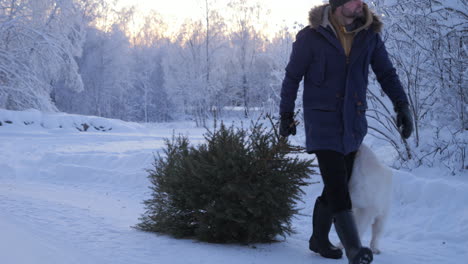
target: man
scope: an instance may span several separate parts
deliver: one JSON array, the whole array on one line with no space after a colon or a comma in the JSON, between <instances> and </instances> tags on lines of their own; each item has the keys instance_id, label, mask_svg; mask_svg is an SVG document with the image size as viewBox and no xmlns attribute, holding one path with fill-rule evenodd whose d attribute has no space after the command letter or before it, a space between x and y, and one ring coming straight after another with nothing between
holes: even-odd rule
<instances>
[{"instance_id":1,"label":"man","mask_svg":"<svg viewBox=\"0 0 468 264\"><path fill-rule=\"evenodd\" d=\"M366 98L369 64L371 66L382 88L392 101L397 115L397 125L403 138L407 138L411 135L413 128L407 97L390 60L380 34L382 23L361 0L330 0L328 4L311 9L309 16L310 24L299 32L294 43L289 63L286 68L286 74L282 85L280 109L281 120L280 134L285 137L295 134L294 107L300 81L304 78L303 101L307 151L316 155L324 184L323 192L316 200L313 217L313 233L309 242L310 249L327 258L342 258L342 251L331 244L328 237L333 218L337 233L343 245L350 264L371 263L373 256L370 249L362 247L354 219L348 187L355 155L367 132L367 122L365 112L367 108Z\"/></svg>"}]
</instances>

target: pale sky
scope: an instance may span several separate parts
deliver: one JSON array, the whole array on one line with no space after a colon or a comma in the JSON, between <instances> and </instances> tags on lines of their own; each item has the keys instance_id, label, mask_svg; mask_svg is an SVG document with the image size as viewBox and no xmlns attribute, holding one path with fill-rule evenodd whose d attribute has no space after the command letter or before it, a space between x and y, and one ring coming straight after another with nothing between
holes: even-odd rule
<instances>
[{"instance_id":1,"label":"pale sky","mask_svg":"<svg viewBox=\"0 0 468 264\"><path fill-rule=\"evenodd\" d=\"M203 0L120 0L120 4L124 6L131 5L137 6L139 12L144 13L152 9L163 15L170 24L171 25L176 28L185 18L200 18L203 14ZM322 0L260 0L266 8L271 10L268 23L270 27L276 27L276 25L283 25L285 20L287 25L291 25L296 21L302 24L307 24L307 18L309 10L314 6L322 3ZM217 0L217 4L221 7L226 6L229 0Z\"/></svg>"}]
</instances>

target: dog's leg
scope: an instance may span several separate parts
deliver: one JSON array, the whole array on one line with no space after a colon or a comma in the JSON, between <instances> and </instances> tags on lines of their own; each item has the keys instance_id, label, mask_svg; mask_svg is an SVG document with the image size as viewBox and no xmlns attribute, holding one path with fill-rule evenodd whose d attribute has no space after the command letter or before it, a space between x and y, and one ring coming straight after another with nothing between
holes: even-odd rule
<instances>
[{"instance_id":1,"label":"dog's leg","mask_svg":"<svg viewBox=\"0 0 468 264\"><path fill-rule=\"evenodd\" d=\"M370 210L363 208L353 208L353 210L355 217L356 223L361 241L362 239L362 238L365 234L368 228L372 222L372 216L368 213L370 213Z\"/></svg>"},{"instance_id":2,"label":"dog's leg","mask_svg":"<svg viewBox=\"0 0 468 264\"><path fill-rule=\"evenodd\" d=\"M381 237L383 233L384 226L387 218L387 215L381 215L377 217L376 217L375 221L372 226L372 237L370 245L370 247L374 254L379 254L382 252L379 248L379 242Z\"/></svg>"}]
</instances>

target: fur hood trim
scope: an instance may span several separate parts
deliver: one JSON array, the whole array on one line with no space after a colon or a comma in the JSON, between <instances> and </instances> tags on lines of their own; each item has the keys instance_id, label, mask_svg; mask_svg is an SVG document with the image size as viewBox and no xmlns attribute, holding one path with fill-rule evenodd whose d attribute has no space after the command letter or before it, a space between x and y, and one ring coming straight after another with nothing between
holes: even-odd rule
<instances>
[{"instance_id":1,"label":"fur hood trim","mask_svg":"<svg viewBox=\"0 0 468 264\"><path fill-rule=\"evenodd\" d=\"M334 28L331 23L329 19L329 15L331 11L331 8L329 4L323 4L325 5L318 6L311 9L309 13L309 23L310 27L316 29L320 26L326 27L325 28L329 25L334 32ZM382 31L383 24L380 19L375 13L370 10L368 11L372 14L373 20L372 24L369 26L372 28L374 32L379 33ZM368 8L366 4L363 4L366 6L363 8Z\"/></svg>"}]
</instances>

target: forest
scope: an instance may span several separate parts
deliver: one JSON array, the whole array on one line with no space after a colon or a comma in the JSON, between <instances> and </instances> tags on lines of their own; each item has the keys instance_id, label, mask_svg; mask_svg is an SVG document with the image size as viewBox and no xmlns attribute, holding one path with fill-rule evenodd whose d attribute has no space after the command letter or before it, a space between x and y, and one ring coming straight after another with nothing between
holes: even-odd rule
<instances>
[{"instance_id":1,"label":"forest","mask_svg":"<svg viewBox=\"0 0 468 264\"><path fill-rule=\"evenodd\" d=\"M36 109L45 112L62 112L111 118L139 122L169 122L181 120L190 120L203 127L208 120L232 117L253 118L261 114L278 115L279 96L284 72L296 34L304 25L297 23L278 27L273 35L263 32L261 25L268 24L268 13L257 0L229 0L225 6L230 12L223 12L209 0L201 1L202 19L187 19L175 33L167 33L168 23L157 11L150 12L135 29L136 12L132 7L118 8L113 2L101 0L0 0L0 108L11 110ZM382 91L374 76L369 77L368 108L367 114L370 127L369 134L385 141L397 151L399 158L393 166L414 168L422 165L446 167L454 173L468 169L467 156L468 135L468 3L462 0L375 0L366 2L384 21L383 37L392 60L410 100L415 123L415 135L407 141L400 138L396 128L393 107ZM299 111L302 102L297 99Z\"/></svg>"}]
</instances>

